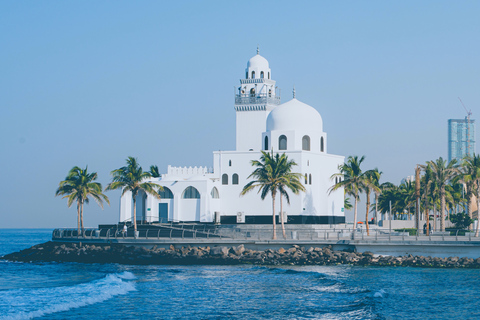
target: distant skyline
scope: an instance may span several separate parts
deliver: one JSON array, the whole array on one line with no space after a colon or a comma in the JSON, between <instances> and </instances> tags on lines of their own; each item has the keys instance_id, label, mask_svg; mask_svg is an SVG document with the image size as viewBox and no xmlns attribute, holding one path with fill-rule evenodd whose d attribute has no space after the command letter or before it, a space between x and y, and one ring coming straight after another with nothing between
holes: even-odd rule
<instances>
[{"instance_id":1,"label":"distant skyline","mask_svg":"<svg viewBox=\"0 0 480 320\"><path fill-rule=\"evenodd\" d=\"M448 158L446 121L467 116L457 96L476 117L480 100L480 69L479 65L480 1L329 2L303 1L295 3L285 1L235 2L208 1L156 2L0 2L0 64L0 107L3 112L0 118L1 176L1 227L76 227L76 208L67 208L66 200L54 196L58 184L75 165L97 172L104 187L110 182L110 171L123 166L128 156L134 156L145 169L155 164L165 173L169 164L177 166L212 166L212 151L235 149L234 89L244 75L246 64L260 46L261 55L269 61L273 79L281 90L281 102L290 101L294 85L297 99L314 107L320 112L328 138L328 153L365 156L364 169L378 168L383 173L382 180L397 184L406 176L413 175L415 166L440 157ZM111 202L103 211L92 201L85 209L85 226L118 222L120 192L107 192Z\"/></svg>"}]
</instances>

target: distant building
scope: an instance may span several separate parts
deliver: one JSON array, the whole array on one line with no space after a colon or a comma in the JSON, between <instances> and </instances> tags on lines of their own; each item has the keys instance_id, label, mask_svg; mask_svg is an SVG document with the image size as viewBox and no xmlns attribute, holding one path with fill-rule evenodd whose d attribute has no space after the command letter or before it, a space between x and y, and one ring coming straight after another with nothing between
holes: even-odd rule
<instances>
[{"instance_id":1,"label":"distant building","mask_svg":"<svg viewBox=\"0 0 480 320\"><path fill-rule=\"evenodd\" d=\"M448 160L450 161L457 158L457 161L461 161L465 156L470 155L472 156L475 152L475 120L471 119L470 120L464 119L448 119Z\"/></svg>"},{"instance_id":2,"label":"distant building","mask_svg":"<svg viewBox=\"0 0 480 320\"><path fill-rule=\"evenodd\" d=\"M410 182L414 183L415 181L415 176L411 175L412 176L408 176L404 178L401 180L401 184L408 183L406 182Z\"/></svg>"}]
</instances>

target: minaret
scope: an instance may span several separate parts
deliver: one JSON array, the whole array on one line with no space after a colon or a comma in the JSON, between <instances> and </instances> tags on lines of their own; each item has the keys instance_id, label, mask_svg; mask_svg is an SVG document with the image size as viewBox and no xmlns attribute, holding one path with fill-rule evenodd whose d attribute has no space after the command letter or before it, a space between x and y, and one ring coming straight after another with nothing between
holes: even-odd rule
<instances>
[{"instance_id":1,"label":"minaret","mask_svg":"<svg viewBox=\"0 0 480 320\"><path fill-rule=\"evenodd\" d=\"M236 124L236 151L258 151L262 149L262 133L266 131L266 120L270 111L280 104L280 96L277 92L274 80L271 80L271 72L268 61L260 55L257 46L257 54L248 61L245 73L245 79L240 80L240 85L235 96Z\"/></svg>"}]
</instances>

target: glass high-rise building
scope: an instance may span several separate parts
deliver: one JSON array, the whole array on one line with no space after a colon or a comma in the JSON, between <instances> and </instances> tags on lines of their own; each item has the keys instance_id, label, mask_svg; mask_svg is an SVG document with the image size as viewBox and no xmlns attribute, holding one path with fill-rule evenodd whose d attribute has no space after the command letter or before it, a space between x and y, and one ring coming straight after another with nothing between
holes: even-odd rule
<instances>
[{"instance_id":1,"label":"glass high-rise building","mask_svg":"<svg viewBox=\"0 0 480 320\"><path fill-rule=\"evenodd\" d=\"M450 161L457 158L457 161L461 161L467 154L472 156L475 152L475 120L466 118L464 119L448 119L448 160Z\"/></svg>"}]
</instances>

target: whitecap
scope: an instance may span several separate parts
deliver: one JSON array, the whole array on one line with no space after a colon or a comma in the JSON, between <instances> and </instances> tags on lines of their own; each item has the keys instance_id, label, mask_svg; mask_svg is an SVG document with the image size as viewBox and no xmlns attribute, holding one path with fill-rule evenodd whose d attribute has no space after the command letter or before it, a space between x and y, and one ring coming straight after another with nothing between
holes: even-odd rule
<instances>
[{"instance_id":1,"label":"whitecap","mask_svg":"<svg viewBox=\"0 0 480 320\"><path fill-rule=\"evenodd\" d=\"M377 298L383 298L386 293L383 289L380 289L380 290L374 293L374 297Z\"/></svg>"},{"instance_id":2,"label":"whitecap","mask_svg":"<svg viewBox=\"0 0 480 320\"><path fill-rule=\"evenodd\" d=\"M136 290L134 281L124 281L124 279L133 279L136 277L128 271L120 274L108 274L104 278L90 282L71 286L42 288L38 289L24 289L8 290L0 292L0 312L6 315L0 317L1 320L16 320L31 319L37 317L41 317L46 315L70 310L105 301L119 295L123 295Z\"/></svg>"}]
</instances>

